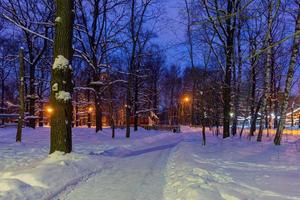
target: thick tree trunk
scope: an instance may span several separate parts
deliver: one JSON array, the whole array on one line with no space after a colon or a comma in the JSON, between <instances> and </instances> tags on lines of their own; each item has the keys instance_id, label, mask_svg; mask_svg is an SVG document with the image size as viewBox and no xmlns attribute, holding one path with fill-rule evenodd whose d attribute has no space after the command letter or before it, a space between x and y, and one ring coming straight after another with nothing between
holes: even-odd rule
<instances>
[{"instance_id":1,"label":"thick tree trunk","mask_svg":"<svg viewBox=\"0 0 300 200\"><path fill-rule=\"evenodd\" d=\"M232 62L234 47L234 36L235 28L232 22L233 21L231 15L233 11L234 2L236 1L228 0L227 7L227 13L230 17L229 16L226 20L226 30L227 34L226 41L226 46L225 50L226 54L226 63L225 76L223 88L223 98L224 102L223 117L223 138L226 138L230 136L230 121L231 101L231 82L232 66Z\"/></svg>"},{"instance_id":2,"label":"thick tree trunk","mask_svg":"<svg viewBox=\"0 0 300 200\"><path fill-rule=\"evenodd\" d=\"M299 50L299 45L300 39L299 41L300 23L300 3L298 6L298 13L295 28L294 39L293 43L292 50L289 67L287 76L286 83L283 100L281 104L281 111L279 123L276 133L274 141L275 146L276 145L280 145L283 131L286 119L286 115L287 111L288 103L289 98L292 85L293 78L295 70L295 67Z\"/></svg>"},{"instance_id":3,"label":"thick tree trunk","mask_svg":"<svg viewBox=\"0 0 300 200\"><path fill-rule=\"evenodd\" d=\"M72 150L72 101L71 94L73 90L72 75L71 61L73 54L72 46L73 24L74 15L73 10L73 0L56 0L56 11L55 28L54 51L54 56L55 60L52 69L51 91L50 102L53 108L53 112L51 118L51 132L50 153L57 151L61 151L69 154Z\"/></svg>"},{"instance_id":4,"label":"thick tree trunk","mask_svg":"<svg viewBox=\"0 0 300 200\"><path fill-rule=\"evenodd\" d=\"M19 112L18 125L16 137L16 142L21 142L22 138L22 130L24 119L25 107L24 86L24 52L23 48L21 48L19 54L20 65L19 74L19 79L20 83L19 88L19 94L20 108Z\"/></svg>"}]
</instances>

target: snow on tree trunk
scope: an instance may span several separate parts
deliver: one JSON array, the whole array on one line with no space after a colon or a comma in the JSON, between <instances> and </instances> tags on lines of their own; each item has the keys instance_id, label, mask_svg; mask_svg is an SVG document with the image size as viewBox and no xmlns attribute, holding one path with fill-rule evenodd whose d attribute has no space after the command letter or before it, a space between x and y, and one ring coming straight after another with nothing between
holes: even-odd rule
<instances>
[{"instance_id":1,"label":"snow on tree trunk","mask_svg":"<svg viewBox=\"0 0 300 200\"><path fill-rule=\"evenodd\" d=\"M19 112L18 125L16 137L16 142L21 142L22 138L22 129L24 120L25 106L25 99L24 95L25 91L24 71L24 52L23 48L21 48L19 54L20 65L19 72L19 82L20 80L19 87L19 95L20 107Z\"/></svg>"},{"instance_id":2,"label":"snow on tree trunk","mask_svg":"<svg viewBox=\"0 0 300 200\"><path fill-rule=\"evenodd\" d=\"M61 151L69 154L72 150L72 103L71 94L73 89L72 76L72 72L71 61L73 53L72 46L73 24L73 0L57 0L56 3L57 8L56 12L55 29L54 52L54 56L55 60L52 69L51 92L50 103L53 108L53 113L51 117L51 132L50 153L57 151Z\"/></svg>"},{"instance_id":3,"label":"snow on tree trunk","mask_svg":"<svg viewBox=\"0 0 300 200\"><path fill-rule=\"evenodd\" d=\"M264 88L262 100L261 110L261 114L259 131L257 139L258 142L261 142L263 133L264 119L266 118L268 119L267 106L268 100L270 96L270 82L271 64L272 50L273 49L269 48L267 50L267 59L265 68L264 81ZM266 38L266 46L269 47L272 45L271 37L271 33L273 21L272 13L273 9L273 3L272 0L269 4L268 9L268 18L267 16L268 24L268 28ZM269 120L264 120L267 122Z\"/></svg>"},{"instance_id":4,"label":"snow on tree trunk","mask_svg":"<svg viewBox=\"0 0 300 200\"><path fill-rule=\"evenodd\" d=\"M255 40L254 42L252 37L250 40L250 44L251 60L251 70L250 74L251 78L250 100L250 113L251 117L250 124L250 131L249 135L250 137L253 136L256 129L257 112L255 111L256 97L256 89L257 85L256 70L258 57L256 56L254 56L257 48L257 44ZM257 107L258 109L258 106Z\"/></svg>"},{"instance_id":5,"label":"snow on tree trunk","mask_svg":"<svg viewBox=\"0 0 300 200\"><path fill-rule=\"evenodd\" d=\"M300 26L300 3L298 6L298 13L295 28L293 44L289 67L286 81L286 85L284 93L284 97L281 103L281 111L280 118L274 141L275 146L276 145L280 145L283 131L286 119L286 115L287 111L288 103L289 98L292 85L293 78L295 70L295 67L299 50L299 46L300 38L299 40Z\"/></svg>"},{"instance_id":6,"label":"snow on tree trunk","mask_svg":"<svg viewBox=\"0 0 300 200\"><path fill-rule=\"evenodd\" d=\"M232 128L232 135L236 135L237 134L238 116L240 116L240 100L241 90L242 72L242 64L243 66L242 59L241 38L241 34L242 24L241 16L239 16L238 28L237 35L237 39L238 63L237 77L236 79L234 101L234 116ZM234 73L235 75L235 70Z\"/></svg>"}]
</instances>

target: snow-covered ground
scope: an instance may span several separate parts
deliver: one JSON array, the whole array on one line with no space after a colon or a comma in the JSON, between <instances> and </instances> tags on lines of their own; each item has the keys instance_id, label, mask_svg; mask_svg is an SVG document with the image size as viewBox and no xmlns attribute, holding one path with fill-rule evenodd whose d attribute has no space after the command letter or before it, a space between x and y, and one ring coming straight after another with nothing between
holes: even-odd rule
<instances>
[{"instance_id":1,"label":"snow-covered ground","mask_svg":"<svg viewBox=\"0 0 300 200\"><path fill-rule=\"evenodd\" d=\"M181 134L165 132L139 130L129 139L124 138L125 130L117 130L116 139L110 139L110 129L105 129L101 134L95 134L93 129L81 128L73 129L73 153L66 155L56 152L48 157L49 145L49 128L37 128L36 130L24 129L23 143L19 144L14 143L16 130L12 128L0 129L0 199L66 199L129 200L207 200L268 199L272 200L283 199L300 199L300 136L290 136L284 137L283 146L275 147L272 143L272 138L264 138L264 142L257 143L246 138L231 138L224 140L211 135L207 137L207 145L203 148L201 139L200 130L183 127Z\"/></svg>"}]
</instances>

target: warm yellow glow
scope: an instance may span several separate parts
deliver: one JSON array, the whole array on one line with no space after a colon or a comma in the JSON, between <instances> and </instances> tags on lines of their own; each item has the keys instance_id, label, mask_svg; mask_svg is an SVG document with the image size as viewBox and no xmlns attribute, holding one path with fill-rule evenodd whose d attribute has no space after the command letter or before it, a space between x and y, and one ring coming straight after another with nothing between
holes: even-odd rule
<instances>
[{"instance_id":1,"label":"warm yellow glow","mask_svg":"<svg viewBox=\"0 0 300 200\"><path fill-rule=\"evenodd\" d=\"M190 101L189 97L185 97L184 100L185 102L189 102Z\"/></svg>"},{"instance_id":2,"label":"warm yellow glow","mask_svg":"<svg viewBox=\"0 0 300 200\"><path fill-rule=\"evenodd\" d=\"M52 114L53 113L53 109L51 107L47 107L46 109L47 113Z\"/></svg>"},{"instance_id":3,"label":"warm yellow glow","mask_svg":"<svg viewBox=\"0 0 300 200\"><path fill-rule=\"evenodd\" d=\"M89 107L88 110L88 112L92 112L93 111L93 107Z\"/></svg>"}]
</instances>

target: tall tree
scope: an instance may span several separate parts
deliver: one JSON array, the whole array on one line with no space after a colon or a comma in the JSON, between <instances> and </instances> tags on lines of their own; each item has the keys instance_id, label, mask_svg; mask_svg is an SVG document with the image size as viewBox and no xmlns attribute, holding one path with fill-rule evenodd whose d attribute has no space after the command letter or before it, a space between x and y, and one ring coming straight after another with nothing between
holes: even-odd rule
<instances>
[{"instance_id":1,"label":"tall tree","mask_svg":"<svg viewBox=\"0 0 300 200\"><path fill-rule=\"evenodd\" d=\"M55 60L52 68L51 91L50 99L50 103L53 108L53 113L51 117L51 132L50 153L57 151L61 151L69 154L72 150L72 100L71 95L73 90L71 61L73 54L72 46L73 24L74 17L73 14L73 0L56 0L56 9L55 29L54 52L54 56Z\"/></svg>"},{"instance_id":2,"label":"tall tree","mask_svg":"<svg viewBox=\"0 0 300 200\"><path fill-rule=\"evenodd\" d=\"M120 38L120 35L126 26L121 22L125 15L124 7L126 0L116 0L112 1L108 0L77 0L76 9L75 40L75 45L77 49L75 56L80 57L87 65L88 76L92 76L90 85L88 86L94 88L95 102L96 126L96 132L102 131L102 117L103 113L102 108L104 103L103 98L103 94L105 86L103 85L103 81L100 76L108 71L111 64L108 59L115 50L119 50L123 43Z\"/></svg>"},{"instance_id":3,"label":"tall tree","mask_svg":"<svg viewBox=\"0 0 300 200\"><path fill-rule=\"evenodd\" d=\"M23 35L26 49L24 51L28 66L29 66L29 77L27 81L29 86L25 85L26 98L28 102L29 122L29 126L34 129L36 125L35 108L36 100L38 97L36 93L36 76L37 66L39 65L42 58L47 49L48 44L47 43L48 37L49 27L52 27L51 19L53 15L52 11L53 9L51 3L46 1L32 0L1 0L0 6L3 10L2 17L22 30L21 34Z\"/></svg>"},{"instance_id":4,"label":"tall tree","mask_svg":"<svg viewBox=\"0 0 300 200\"><path fill-rule=\"evenodd\" d=\"M130 13L130 46L131 44L130 52L128 70L127 88L126 103L126 137L129 138L130 136L131 113L132 109L132 87L134 86L135 72L138 59L137 53L138 51L138 43L141 36L143 26L145 22L146 11L147 11L150 5L153 1L154 0L149 0L141 1L131 0Z\"/></svg>"},{"instance_id":5,"label":"tall tree","mask_svg":"<svg viewBox=\"0 0 300 200\"><path fill-rule=\"evenodd\" d=\"M238 15L237 36L237 62L237 71L235 65L234 66L233 74L234 76L234 116L232 126L232 135L236 135L237 132L238 116L240 116L241 112L240 111L241 106L240 105L241 97L240 99L241 93L242 71L243 64L242 59L243 59L242 50L242 40L241 42L242 33L241 33L244 20L242 11L241 10L239 14Z\"/></svg>"},{"instance_id":6,"label":"tall tree","mask_svg":"<svg viewBox=\"0 0 300 200\"><path fill-rule=\"evenodd\" d=\"M212 26L214 33L213 38L216 34L218 39L212 39L218 41L216 42L221 42L221 46L223 47L223 51L225 54L225 67L223 68L224 72L223 97L223 138L230 137L230 122L231 100L231 93L232 87L231 83L232 79L232 72L234 49L234 41L236 26L236 13L238 13L238 9L240 0L227 0L224 8L221 8L222 4L215 0L214 1L202 0L207 17L209 22Z\"/></svg>"},{"instance_id":7,"label":"tall tree","mask_svg":"<svg viewBox=\"0 0 300 200\"><path fill-rule=\"evenodd\" d=\"M295 67L299 50L300 36L300 1L295 1L298 7L297 10L297 16L295 25L295 29L293 39L292 51L291 54L289 66L287 75L286 82L283 99L281 103L281 107L280 118L279 123L274 140L274 144L276 145L280 145L284 127L286 119L287 108L288 106L288 102L292 86L292 83L295 71Z\"/></svg>"},{"instance_id":8,"label":"tall tree","mask_svg":"<svg viewBox=\"0 0 300 200\"><path fill-rule=\"evenodd\" d=\"M192 71L192 72L196 72L195 66L194 55L193 35L192 32L192 11L191 7L193 6L193 2L189 3L187 0L183 0L185 1L185 6L187 17L187 34L189 50L189 55ZM194 125L195 125L195 105L196 99L195 101L196 91L196 78L194 73L192 73L192 89L191 108L191 124Z\"/></svg>"},{"instance_id":9,"label":"tall tree","mask_svg":"<svg viewBox=\"0 0 300 200\"><path fill-rule=\"evenodd\" d=\"M259 143L262 139L264 122L264 118L268 119L268 115L267 111L268 101L270 97L270 75L272 62L271 64L272 50L272 48L268 48L266 54L266 61L264 77L264 85L263 92L261 109L262 109L261 113L260 126L258 135L257 140ZM268 3L267 28L268 26L267 31L265 39L266 47L270 47L272 46L272 42L271 33L273 25L273 19L274 17L272 13L273 13L275 3L272 0L268 2ZM277 4L277 9L279 5L280 4Z\"/></svg>"}]
</instances>

